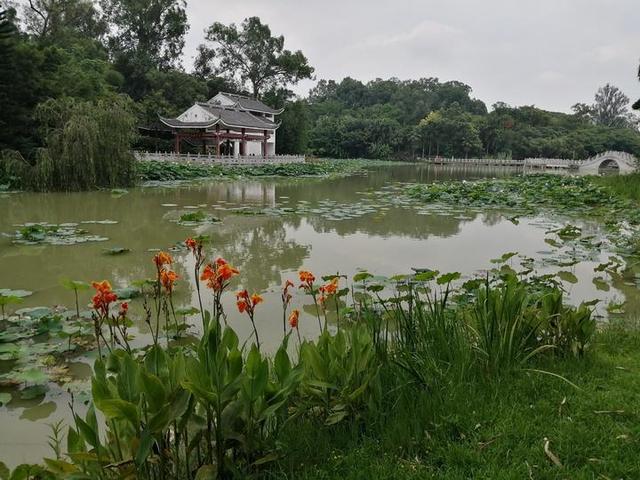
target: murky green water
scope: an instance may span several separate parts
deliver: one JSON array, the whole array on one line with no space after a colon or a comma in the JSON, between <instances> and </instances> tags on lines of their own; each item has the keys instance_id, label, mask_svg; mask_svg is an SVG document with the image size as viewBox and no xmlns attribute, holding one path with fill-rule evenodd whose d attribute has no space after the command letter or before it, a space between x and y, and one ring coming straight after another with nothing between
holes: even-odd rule
<instances>
[{"instance_id":1,"label":"murky green water","mask_svg":"<svg viewBox=\"0 0 640 480\"><path fill-rule=\"evenodd\" d=\"M418 206L397 201L393 195L380 196L374 193L396 182L427 182L445 179L505 175L510 171L456 169L405 165L371 170L367 175L333 179L276 179L237 181L208 181L176 186L137 188L120 197L107 192L64 194L9 194L0 196L0 232L12 234L19 224L30 222L77 223L92 234L109 240L71 245L15 245L10 236L0 237L0 288L23 289L35 292L20 307L63 304L73 307L73 294L61 287L59 279L110 280L115 287L128 287L133 281L154 275L150 249L168 249L196 233L211 236L211 256L222 256L242 271L232 290L241 287L263 294L265 302L257 312L258 329L265 348L273 348L282 338L280 287L285 279L295 280L299 269L311 270L317 275L337 273L352 275L360 268L382 275L410 272L411 267L425 267L471 275L494 266L489 261L511 251L539 259L539 269L560 270L551 260L555 254L545 240L547 230L564 224L564 218L521 218L517 225L500 213ZM24 461L35 461L50 453L46 446L47 422L69 418L67 385L51 385L45 397L32 400L13 399L6 407L0 407L0 451L3 460L12 465ZM579 281L565 284L571 299L576 302L587 299L622 300L632 291L620 282L606 291L593 284L594 267L609 256L607 250L588 254L579 264L567 268ZM177 292L178 305L198 304L193 286L192 260L184 251L174 253L176 271L181 277ZM187 226L177 223L180 215L197 209L221 219L221 223ZM249 320L236 314L231 294L224 300L231 324L245 339L250 333ZM87 389L79 382L89 374L89 358L75 359L69 374L77 390ZM310 317L301 319L301 334L311 337L317 333L317 323ZM294 308L309 308L308 300L299 292L293 299ZM585 233L601 234L599 225L593 223L580 223ZM116 256L105 255L105 250L116 247L128 248L131 252ZM138 343L146 342L144 324L137 333ZM0 374L13 367L13 363L0 361ZM118 223L80 223L81 221L110 220ZM87 291L80 298L85 305L91 296ZM286 213L289 208L303 211L295 214ZM13 392L0 386L0 392Z\"/></svg>"}]
</instances>

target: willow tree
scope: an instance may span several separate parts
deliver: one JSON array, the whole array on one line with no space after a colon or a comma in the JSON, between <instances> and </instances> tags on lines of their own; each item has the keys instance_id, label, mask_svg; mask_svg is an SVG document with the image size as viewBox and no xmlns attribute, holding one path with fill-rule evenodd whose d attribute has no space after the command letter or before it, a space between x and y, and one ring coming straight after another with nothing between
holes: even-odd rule
<instances>
[{"instance_id":1,"label":"willow tree","mask_svg":"<svg viewBox=\"0 0 640 480\"><path fill-rule=\"evenodd\" d=\"M41 133L47 146L37 152L32 174L24 179L27 187L37 190L61 190L68 191L107 188L130 185L134 179L134 158L130 150L131 145L135 138L135 118L131 111L130 102L118 96L93 102L79 102L69 98L53 100L49 100L38 106L35 115L41 126Z\"/></svg>"}]
</instances>

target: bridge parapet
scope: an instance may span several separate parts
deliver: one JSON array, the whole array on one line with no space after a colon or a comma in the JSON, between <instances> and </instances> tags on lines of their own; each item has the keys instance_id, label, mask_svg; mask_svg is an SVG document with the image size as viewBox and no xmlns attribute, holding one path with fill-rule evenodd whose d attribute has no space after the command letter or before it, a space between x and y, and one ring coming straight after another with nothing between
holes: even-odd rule
<instances>
[{"instance_id":1,"label":"bridge parapet","mask_svg":"<svg viewBox=\"0 0 640 480\"><path fill-rule=\"evenodd\" d=\"M630 173L640 169L640 164L634 155L626 152L614 151L608 151L585 160L574 159L540 158L527 158L523 160L503 159L452 158L446 158L440 157L421 159L424 161L435 164L444 165L466 165L489 166L501 166L518 167L533 170L573 170L583 174L598 174L601 166L604 162L614 162L621 174Z\"/></svg>"},{"instance_id":2,"label":"bridge parapet","mask_svg":"<svg viewBox=\"0 0 640 480\"><path fill-rule=\"evenodd\" d=\"M177 163L215 164L232 165L255 165L274 164L297 163L305 163L305 155L281 155L259 156L221 156L202 154L195 154L183 153L179 154L171 152L149 152L135 151L134 155L138 161L153 161Z\"/></svg>"}]
</instances>

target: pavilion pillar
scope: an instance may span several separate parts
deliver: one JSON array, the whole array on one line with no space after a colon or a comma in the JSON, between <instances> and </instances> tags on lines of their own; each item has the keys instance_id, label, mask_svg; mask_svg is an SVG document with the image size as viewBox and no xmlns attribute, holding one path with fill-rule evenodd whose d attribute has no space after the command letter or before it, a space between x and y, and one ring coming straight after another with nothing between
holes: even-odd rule
<instances>
[{"instance_id":1,"label":"pavilion pillar","mask_svg":"<svg viewBox=\"0 0 640 480\"><path fill-rule=\"evenodd\" d=\"M247 144L245 136L246 132L246 128L242 128L242 137L240 147L240 155L242 156L246 156L247 154Z\"/></svg>"},{"instance_id":2,"label":"pavilion pillar","mask_svg":"<svg viewBox=\"0 0 640 480\"><path fill-rule=\"evenodd\" d=\"M181 135L178 133L176 133L175 136L175 152L176 154L180 154L180 149Z\"/></svg>"},{"instance_id":3,"label":"pavilion pillar","mask_svg":"<svg viewBox=\"0 0 640 480\"><path fill-rule=\"evenodd\" d=\"M220 130L220 125L216 122L215 128L215 132L216 152L216 156L220 156L221 151L220 144L221 142L219 134Z\"/></svg>"},{"instance_id":4,"label":"pavilion pillar","mask_svg":"<svg viewBox=\"0 0 640 480\"><path fill-rule=\"evenodd\" d=\"M261 151L262 149L262 156L266 158L267 156L267 141L268 137L267 130L264 130L263 133L263 137L262 146Z\"/></svg>"},{"instance_id":5,"label":"pavilion pillar","mask_svg":"<svg viewBox=\"0 0 640 480\"><path fill-rule=\"evenodd\" d=\"M238 157L239 151L239 142L236 140L234 140L233 143L233 155L236 159Z\"/></svg>"}]
</instances>

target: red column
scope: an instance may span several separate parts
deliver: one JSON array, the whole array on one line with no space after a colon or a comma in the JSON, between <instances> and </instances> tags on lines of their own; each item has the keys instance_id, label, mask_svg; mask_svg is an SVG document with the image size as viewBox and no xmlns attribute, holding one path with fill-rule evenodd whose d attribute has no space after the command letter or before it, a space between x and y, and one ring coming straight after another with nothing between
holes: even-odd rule
<instances>
[{"instance_id":1,"label":"red column","mask_svg":"<svg viewBox=\"0 0 640 480\"><path fill-rule=\"evenodd\" d=\"M220 128L219 124L216 124L215 129L216 133L215 137L216 145L216 156L220 156L220 142L221 142L219 134L220 130Z\"/></svg>"},{"instance_id":2,"label":"red column","mask_svg":"<svg viewBox=\"0 0 640 480\"><path fill-rule=\"evenodd\" d=\"M175 136L175 153L180 154L180 145L181 137L179 133L176 133Z\"/></svg>"},{"instance_id":3,"label":"red column","mask_svg":"<svg viewBox=\"0 0 640 480\"><path fill-rule=\"evenodd\" d=\"M263 133L264 135L262 145L262 153L263 157L266 157L267 155L267 138L268 140L267 130L264 130Z\"/></svg>"},{"instance_id":4,"label":"red column","mask_svg":"<svg viewBox=\"0 0 640 480\"><path fill-rule=\"evenodd\" d=\"M240 146L240 155L243 156L247 155L246 148L246 142L245 135L246 129L244 128L243 127L241 131L242 135Z\"/></svg>"}]
</instances>

